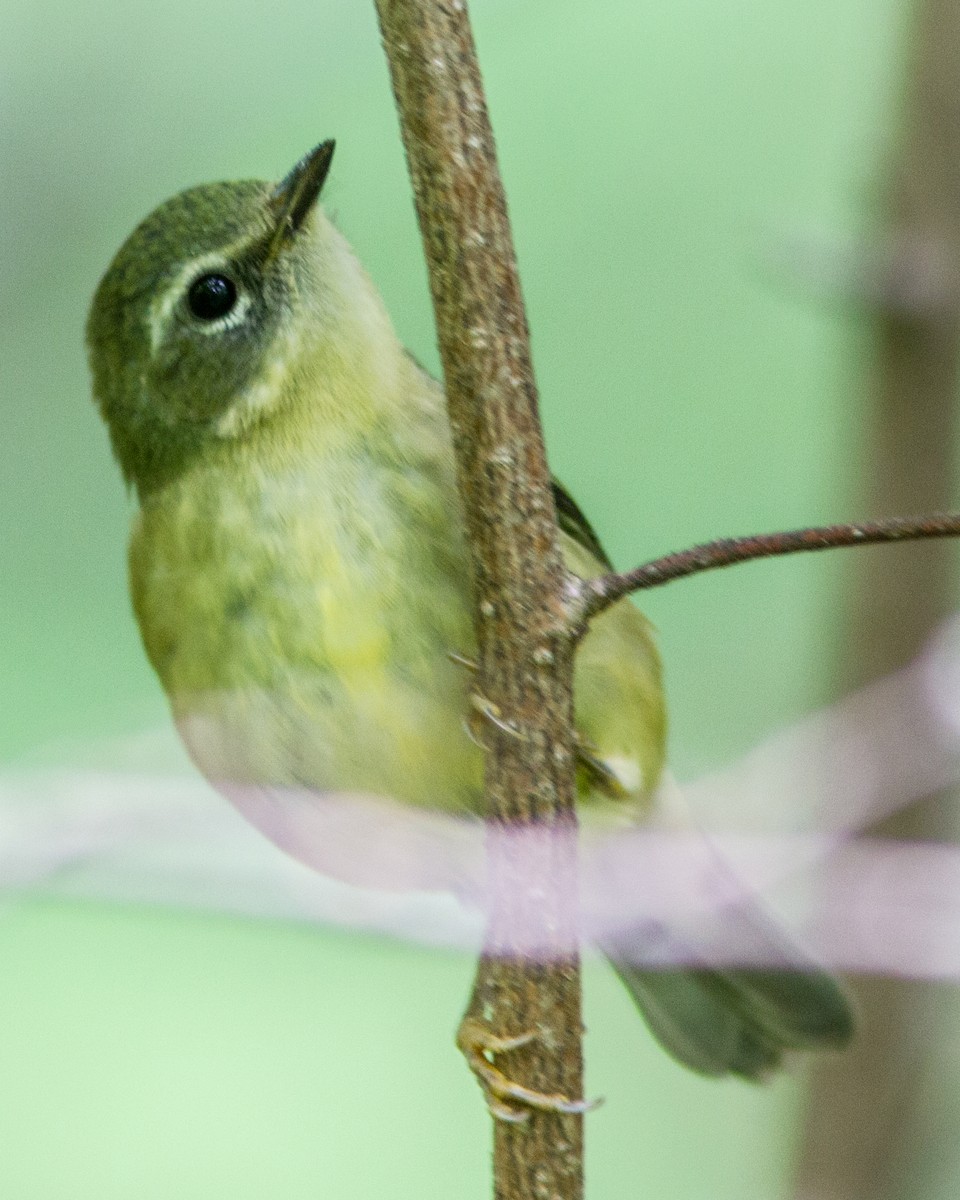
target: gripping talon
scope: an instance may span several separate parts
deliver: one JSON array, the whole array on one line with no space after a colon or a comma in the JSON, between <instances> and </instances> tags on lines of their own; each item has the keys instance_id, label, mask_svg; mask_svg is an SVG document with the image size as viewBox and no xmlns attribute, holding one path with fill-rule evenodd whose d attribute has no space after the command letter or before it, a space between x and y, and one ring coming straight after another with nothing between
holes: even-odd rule
<instances>
[{"instance_id":1,"label":"gripping talon","mask_svg":"<svg viewBox=\"0 0 960 1200\"><path fill-rule=\"evenodd\" d=\"M592 784L605 794L619 799L626 794L622 784L613 771L598 757L592 744L578 732L575 739L575 750L579 764L585 769ZM472 698L472 706L498 728L509 736L522 737L518 730L500 719L497 707L475 694ZM476 661L456 651L448 651L447 656L451 662L475 674L480 670ZM466 720L464 726L470 741L486 752L490 748L482 741Z\"/></svg>"},{"instance_id":2,"label":"gripping talon","mask_svg":"<svg viewBox=\"0 0 960 1200\"><path fill-rule=\"evenodd\" d=\"M485 1089L485 1100L489 1113L494 1119L513 1124L522 1124L528 1121L530 1116L530 1111L512 1106L494 1097L490 1091Z\"/></svg>"},{"instance_id":3,"label":"gripping talon","mask_svg":"<svg viewBox=\"0 0 960 1200\"><path fill-rule=\"evenodd\" d=\"M525 740L524 735L514 724L503 719L497 706L478 693L472 693L470 700L472 709L506 735L521 740ZM476 661L455 651L448 651L447 655L450 661L457 665L461 666L473 673L477 673L479 669ZM475 743L483 749L489 749L473 732L468 730L468 734Z\"/></svg>"},{"instance_id":4,"label":"gripping talon","mask_svg":"<svg viewBox=\"0 0 960 1200\"><path fill-rule=\"evenodd\" d=\"M471 722L467 719L463 719L462 724L463 728L469 740L478 748L487 753L491 748L479 738L472 727Z\"/></svg>"},{"instance_id":5,"label":"gripping talon","mask_svg":"<svg viewBox=\"0 0 960 1200\"><path fill-rule=\"evenodd\" d=\"M594 1109L600 1101L572 1100L564 1095L540 1092L518 1084L491 1062L487 1056L508 1052L530 1043L537 1035L531 1031L512 1037L495 1036L480 1022L468 1016L461 1024L457 1037L458 1046L483 1089L488 1109L494 1118L513 1123L528 1121L531 1111L553 1113L580 1114Z\"/></svg>"},{"instance_id":6,"label":"gripping talon","mask_svg":"<svg viewBox=\"0 0 960 1200\"><path fill-rule=\"evenodd\" d=\"M507 721L501 716L499 708L492 702L485 697L477 693L471 693L471 707L484 718L506 735L519 740L526 740L524 734L513 724Z\"/></svg>"},{"instance_id":7,"label":"gripping talon","mask_svg":"<svg viewBox=\"0 0 960 1200\"><path fill-rule=\"evenodd\" d=\"M621 799L629 795L620 779L598 755L596 747L577 731L575 735L575 751L579 766L584 770L591 785L600 792L615 799Z\"/></svg>"}]
</instances>

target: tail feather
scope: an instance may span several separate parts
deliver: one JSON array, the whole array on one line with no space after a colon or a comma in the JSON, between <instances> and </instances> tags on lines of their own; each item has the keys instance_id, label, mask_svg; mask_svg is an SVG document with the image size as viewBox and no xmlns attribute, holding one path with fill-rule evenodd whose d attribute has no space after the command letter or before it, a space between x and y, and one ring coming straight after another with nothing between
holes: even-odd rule
<instances>
[{"instance_id":1,"label":"tail feather","mask_svg":"<svg viewBox=\"0 0 960 1200\"><path fill-rule=\"evenodd\" d=\"M756 907L744 905L733 913L739 936L748 935L750 940L740 943L784 966L775 968L731 967L711 962L705 950L683 952L672 938L677 960L689 966L637 966L645 958L627 938L602 948L660 1044L679 1061L698 1073L710 1076L734 1075L753 1080L764 1079L780 1066L785 1052L842 1048L853 1035L854 1021L850 1003L840 984L826 971L787 945L783 936Z\"/></svg>"},{"instance_id":2,"label":"tail feather","mask_svg":"<svg viewBox=\"0 0 960 1200\"><path fill-rule=\"evenodd\" d=\"M616 960L610 960L657 1039L670 1054L690 1069L708 1076L734 1075L753 1080L763 1079L781 1066L785 1051L842 1048L854 1031L850 1004L837 982L825 972L764 972L753 970L735 970L722 973L707 969L640 969Z\"/></svg>"},{"instance_id":3,"label":"tail feather","mask_svg":"<svg viewBox=\"0 0 960 1200\"><path fill-rule=\"evenodd\" d=\"M743 1024L736 1012L726 1004L720 1003L705 977L694 971L641 971L612 960L612 964L640 1010L653 1034L663 1047L685 1066L703 1075L721 1076L735 1070L733 1064L746 1060ZM762 1070L762 1063L757 1061L756 1070Z\"/></svg>"},{"instance_id":4,"label":"tail feather","mask_svg":"<svg viewBox=\"0 0 960 1200\"><path fill-rule=\"evenodd\" d=\"M823 969L807 963L790 970L762 970L745 968L722 973L711 973L710 980L719 998L737 1009L744 1020L777 1040L785 1049L812 1050L843 1047L852 1037L854 1025L851 1006L847 996L836 980Z\"/></svg>"}]
</instances>

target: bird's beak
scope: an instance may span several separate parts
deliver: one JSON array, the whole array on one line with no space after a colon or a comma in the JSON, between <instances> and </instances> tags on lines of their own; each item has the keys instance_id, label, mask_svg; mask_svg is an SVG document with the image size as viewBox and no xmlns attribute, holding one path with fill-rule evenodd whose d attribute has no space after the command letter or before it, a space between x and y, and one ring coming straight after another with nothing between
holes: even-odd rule
<instances>
[{"instance_id":1,"label":"bird's beak","mask_svg":"<svg viewBox=\"0 0 960 1200\"><path fill-rule=\"evenodd\" d=\"M334 139L328 139L304 156L275 188L268 201L268 212L276 223L267 246L266 259L271 260L297 232L318 198L330 168L335 146Z\"/></svg>"}]
</instances>

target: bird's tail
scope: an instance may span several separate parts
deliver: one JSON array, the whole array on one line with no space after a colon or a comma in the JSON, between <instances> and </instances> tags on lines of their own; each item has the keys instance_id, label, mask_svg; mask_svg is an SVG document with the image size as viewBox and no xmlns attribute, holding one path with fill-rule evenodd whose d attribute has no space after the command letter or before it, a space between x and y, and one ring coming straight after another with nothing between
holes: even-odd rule
<instances>
[{"instance_id":1,"label":"bird's tail","mask_svg":"<svg viewBox=\"0 0 960 1200\"><path fill-rule=\"evenodd\" d=\"M732 967L705 962L706 954L693 952L681 960L685 965L656 967L634 965L643 958L628 939L602 947L659 1042L677 1061L706 1076L734 1075L759 1081L778 1069L786 1052L842 1048L853 1035L854 1019L850 1003L842 987L828 972L787 946L784 938L756 907L737 911L738 934L750 934L754 961L777 963L776 967Z\"/></svg>"}]
</instances>

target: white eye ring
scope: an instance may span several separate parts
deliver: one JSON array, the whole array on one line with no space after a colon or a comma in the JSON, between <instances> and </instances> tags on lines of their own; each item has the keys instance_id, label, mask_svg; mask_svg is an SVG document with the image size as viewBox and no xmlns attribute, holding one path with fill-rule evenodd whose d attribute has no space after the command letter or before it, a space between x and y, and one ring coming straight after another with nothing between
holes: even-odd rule
<instances>
[{"instance_id":1,"label":"white eye ring","mask_svg":"<svg viewBox=\"0 0 960 1200\"><path fill-rule=\"evenodd\" d=\"M205 255L183 264L166 290L160 293L152 305L147 320L150 338L151 352L156 352L166 336L173 313L182 302L188 307L187 294L194 283L205 275L222 274L233 280L233 269L221 252ZM195 330L204 334L218 334L240 324L249 312L252 302L249 292L237 285L237 298L231 309L221 317L210 320L199 320L191 315L191 322Z\"/></svg>"}]
</instances>

